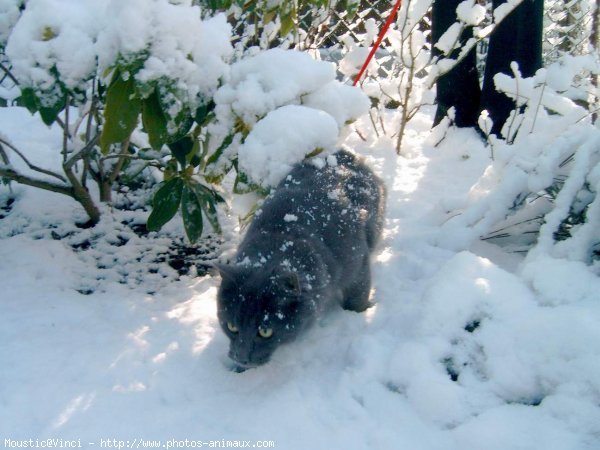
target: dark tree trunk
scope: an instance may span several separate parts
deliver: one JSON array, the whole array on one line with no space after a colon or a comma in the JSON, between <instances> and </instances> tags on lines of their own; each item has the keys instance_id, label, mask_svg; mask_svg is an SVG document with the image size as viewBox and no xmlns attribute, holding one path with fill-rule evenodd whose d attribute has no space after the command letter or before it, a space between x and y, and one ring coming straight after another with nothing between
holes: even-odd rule
<instances>
[{"instance_id":1,"label":"dark tree trunk","mask_svg":"<svg viewBox=\"0 0 600 450\"><path fill-rule=\"evenodd\" d=\"M494 124L491 132L498 135L510 113L515 107L513 100L503 94L496 91L493 78L496 74L501 73L512 75L510 64L514 61L518 63L520 71L523 77L531 77L542 65L542 46L543 14L544 4L543 0L525 0L500 23L490 38L485 70L481 99L481 110L487 110ZM493 9L506 2L506 0L493 0Z\"/></svg>"},{"instance_id":2,"label":"dark tree trunk","mask_svg":"<svg viewBox=\"0 0 600 450\"><path fill-rule=\"evenodd\" d=\"M438 124L447 114L451 107L455 107L455 124L459 127L470 127L476 125L480 109L480 94L479 78L476 66L476 53L474 48L466 57L449 72L438 79L436 83L437 92L436 97L437 108L433 126ZM432 43L435 45L446 30L457 21L456 8L463 0L436 0L433 5L432 12ZM450 55L450 57L457 58L460 49L473 34L470 26L461 34L459 48ZM440 51L434 46L433 51L434 56L441 55Z\"/></svg>"}]
</instances>

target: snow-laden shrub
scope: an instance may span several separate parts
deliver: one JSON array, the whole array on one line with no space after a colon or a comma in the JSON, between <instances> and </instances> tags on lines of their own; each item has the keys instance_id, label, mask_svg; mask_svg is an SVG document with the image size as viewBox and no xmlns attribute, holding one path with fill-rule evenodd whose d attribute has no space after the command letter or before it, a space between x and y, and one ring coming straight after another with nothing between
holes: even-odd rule
<instances>
[{"instance_id":1,"label":"snow-laden shrub","mask_svg":"<svg viewBox=\"0 0 600 450\"><path fill-rule=\"evenodd\" d=\"M396 20L391 25L379 50L370 64L361 85L373 100L374 106L371 111L373 134L387 136L395 141L396 151L400 155L408 124L417 114L424 105L433 105L435 100L435 85L438 79L452 70L482 41L490 36L503 19L519 5L522 0L512 1L498 6L495 11L488 10L473 0L464 0L457 7L457 21L440 36L434 47L431 43L431 10L434 0L405 0L401 4ZM357 42L347 38L340 69L344 75L353 78L358 72L379 34L380 25L368 19L365 23L366 31ZM394 116L395 127L385 127L381 117L390 114ZM464 41L460 38L468 28L473 36Z\"/></svg>"},{"instance_id":2,"label":"snow-laden shrub","mask_svg":"<svg viewBox=\"0 0 600 450\"><path fill-rule=\"evenodd\" d=\"M600 62L596 55L577 57L565 57L549 67L538 71L535 77L523 79L514 64L512 77L500 73L495 79L497 88L515 100L517 108L503 127L502 137L488 136L493 161L480 179L472 188L464 211L444 226L461 243L467 234L478 235L491 242L495 242L515 251L529 252L527 262L532 263L540 258L560 258L587 264L596 264L600 259L600 153L600 129L593 119L600 92L597 86L581 83L582 69L592 74L600 73ZM489 119L482 114L480 124L482 129L489 129Z\"/></svg>"},{"instance_id":3,"label":"snow-laden shrub","mask_svg":"<svg viewBox=\"0 0 600 450\"><path fill-rule=\"evenodd\" d=\"M233 169L235 173L233 192L239 194L257 192L264 194L274 187L297 162L335 150L341 134L347 124L366 112L369 106L368 98L358 89L344 85L335 80L335 68L333 64L315 60L307 54L291 50L271 49L243 58L232 65L223 84L214 95L210 111L203 123L206 127L196 128L189 151L182 161L178 159L182 169L162 186L155 197L154 208L148 222L152 230L158 228L171 219L180 204L186 232L191 239L200 235L202 222L199 211L204 211L214 228L218 229L215 208L210 202L223 199L212 189L207 189L207 185L219 185ZM188 179L191 174L193 180L203 180L195 184L191 193Z\"/></svg>"},{"instance_id":4,"label":"snow-laden shrub","mask_svg":"<svg viewBox=\"0 0 600 450\"><path fill-rule=\"evenodd\" d=\"M227 69L227 61L232 51L229 41L230 29L222 15L203 21L199 7L175 5L166 0L135 0L124 2L113 0L66 1L50 0L32 0L12 31L6 49L14 74L37 106L50 110L45 118L50 124L64 108L66 95L72 96L78 103L83 103L90 87L90 80L97 78L103 81L112 73L112 83L125 82L132 76L130 96L142 101L157 96L170 134L176 134L184 121L182 117L210 99Z\"/></svg>"},{"instance_id":5,"label":"snow-laden shrub","mask_svg":"<svg viewBox=\"0 0 600 450\"><path fill-rule=\"evenodd\" d=\"M7 67L1 67L17 81L20 94L14 102L38 113L45 124L62 127L64 134L63 147L57 157L60 169L39 167L29 161L26 154L1 137L0 154L6 165L0 167L0 175L5 179L68 195L83 205L93 225L101 215L88 187L90 178L97 182L100 200L110 202L113 186L142 173L151 180L156 174L144 169L151 167L161 170L163 180L156 191L147 229L158 230L180 210L188 237L193 242L202 234L205 219L217 232L219 228L215 204L224 200L215 188L232 168L236 169L235 192L265 191L274 186L290 167L303 159L334 149L344 125L365 112L369 105L368 99L357 89L338 83L334 64L316 61L306 54L281 50L255 51L230 66L234 51L230 41L231 28L223 14L212 16L191 1L147 0L29 0L22 12L18 1L0 5L11 14L1 30L8 35L6 46ZM44 176L35 178L31 170Z\"/></svg>"},{"instance_id":6,"label":"snow-laden shrub","mask_svg":"<svg viewBox=\"0 0 600 450\"><path fill-rule=\"evenodd\" d=\"M2 69L18 85L19 95L12 95L11 101L39 114L45 124L62 127L65 136L56 167L41 168L30 162L25 151L18 150L3 138L3 159L12 161L1 168L0 175L6 179L71 196L83 205L92 224L98 222L100 213L88 186L90 179L97 183L100 201L110 201L113 185L143 171L147 166L155 166L165 171L165 179L178 175L194 192L193 199L212 220L214 204L219 198L210 187L202 185L192 178L192 149L199 149L196 139L202 126L210 117L212 96L229 71L229 61L233 51L230 41L230 27L224 15L204 18L201 9L190 1L176 2L165 0L133 0L126 2L115 0L30 0L26 2L4 0L0 7L6 14L0 23L4 58ZM149 225L151 229L160 227L160 221ZM196 213L194 217L202 222L202 216Z\"/></svg>"},{"instance_id":7,"label":"snow-laden shrub","mask_svg":"<svg viewBox=\"0 0 600 450\"><path fill-rule=\"evenodd\" d=\"M289 169L308 155L315 156L320 153L334 150L341 132L346 125L368 111L369 100L360 90L337 82L334 64L312 59L308 54L290 50L272 49L242 60L232 66L229 81L218 90L214 98L216 106L215 111L217 121L208 129L217 134L223 130L230 134L224 139L228 146L221 146L210 158L206 169L212 180L220 179L234 166L237 170L236 191L242 192L259 188L266 190L276 185Z\"/></svg>"}]
</instances>

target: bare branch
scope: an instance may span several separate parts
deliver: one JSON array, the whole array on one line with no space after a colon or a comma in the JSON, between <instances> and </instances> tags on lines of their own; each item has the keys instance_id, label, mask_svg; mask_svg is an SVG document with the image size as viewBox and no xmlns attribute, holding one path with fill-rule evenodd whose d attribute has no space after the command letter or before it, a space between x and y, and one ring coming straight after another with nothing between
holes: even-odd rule
<instances>
[{"instance_id":1,"label":"bare branch","mask_svg":"<svg viewBox=\"0 0 600 450\"><path fill-rule=\"evenodd\" d=\"M54 183L49 181L37 179L18 173L13 169L5 166L3 167L0 166L0 177L4 177L16 182L22 184L69 196L74 197L72 189L68 185Z\"/></svg>"},{"instance_id":2,"label":"bare branch","mask_svg":"<svg viewBox=\"0 0 600 450\"><path fill-rule=\"evenodd\" d=\"M67 159L68 149L68 144L70 136L69 131L69 114L70 98L67 93L65 100L65 124L63 128L63 144L62 142L63 147L62 149L63 163L65 163Z\"/></svg>"},{"instance_id":3,"label":"bare branch","mask_svg":"<svg viewBox=\"0 0 600 450\"><path fill-rule=\"evenodd\" d=\"M96 206L89 192L73 172L72 168L76 160L72 157L63 164L63 169L72 187L71 189L73 198L80 203L88 215L92 224L97 224L100 219L100 212ZM77 154L83 154L81 151Z\"/></svg>"},{"instance_id":4,"label":"bare branch","mask_svg":"<svg viewBox=\"0 0 600 450\"><path fill-rule=\"evenodd\" d=\"M31 163L24 155L21 151L20 151L13 145L4 138L0 137L0 144L4 144L20 157L26 164L31 170L53 177L63 182L66 182L66 180L63 176L52 171L41 168Z\"/></svg>"},{"instance_id":5,"label":"bare branch","mask_svg":"<svg viewBox=\"0 0 600 450\"><path fill-rule=\"evenodd\" d=\"M82 149L75 153L62 165L68 169L71 169L76 162L86 156L86 154L90 152L98 142L100 137L99 133L94 136L94 138L87 143Z\"/></svg>"},{"instance_id":6,"label":"bare branch","mask_svg":"<svg viewBox=\"0 0 600 450\"><path fill-rule=\"evenodd\" d=\"M9 160L8 156L2 145L0 143L0 157L5 165L8 165L10 161Z\"/></svg>"},{"instance_id":7,"label":"bare branch","mask_svg":"<svg viewBox=\"0 0 600 450\"><path fill-rule=\"evenodd\" d=\"M124 141L122 142L121 147L121 151L119 155L117 162L113 168L112 172L109 177L109 182L111 186L114 183L120 174L126 159L129 155L128 151L130 140L130 136Z\"/></svg>"},{"instance_id":8,"label":"bare branch","mask_svg":"<svg viewBox=\"0 0 600 450\"><path fill-rule=\"evenodd\" d=\"M5 72L6 76L16 85L19 85L20 83L12 73L9 68L8 68L3 64L0 61L0 69Z\"/></svg>"}]
</instances>

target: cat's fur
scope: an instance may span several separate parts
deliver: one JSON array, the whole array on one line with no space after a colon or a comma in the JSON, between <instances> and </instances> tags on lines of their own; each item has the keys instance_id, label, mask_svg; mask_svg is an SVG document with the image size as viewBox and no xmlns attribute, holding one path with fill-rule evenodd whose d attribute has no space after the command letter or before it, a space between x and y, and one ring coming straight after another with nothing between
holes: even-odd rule
<instances>
[{"instance_id":1,"label":"cat's fur","mask_svg":"<svg viewBox=\"0 0 600 450\"><path fill-rule=\"evenodd\" d=\"M366 165L349 152L342 150L328 158L328 163L323 166L310 161L297 165L264 202L250 226L231 264L218 266L222 279L218 295L218 315L221 326L230 339L229 357L241 368L254 367L266 363L279 345L292 340L315 321L329 307L337 304L352 311L362 311L370 306L370 254L380 235L383 221L385 196L383 184ZM270 337L260 337L259 328L265 336L272 330Z\"/></svg>"}]
</instances>

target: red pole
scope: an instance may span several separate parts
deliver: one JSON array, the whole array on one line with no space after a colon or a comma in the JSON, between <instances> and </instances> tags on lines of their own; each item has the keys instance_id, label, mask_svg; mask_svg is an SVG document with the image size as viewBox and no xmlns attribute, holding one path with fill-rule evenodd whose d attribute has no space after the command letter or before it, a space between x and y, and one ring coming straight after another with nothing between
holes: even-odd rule
<instances>
[{"instance_id":1,"label":"red pole","mask_svg":"<svg viewBox=\"0 0 600 450\"><path fill-rule=\"evenodd\" d=\"M361 78L374 55L381 43L390 26L394 19L401 5L401 0L398 0L393 8L391 13L378 37L378 38L370 52L361 69L353 82L353 86L356 86Z\"/></svg>"}]
</instances>

